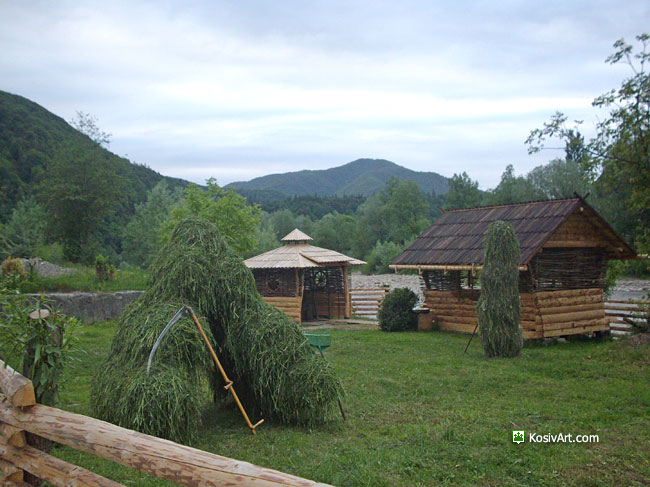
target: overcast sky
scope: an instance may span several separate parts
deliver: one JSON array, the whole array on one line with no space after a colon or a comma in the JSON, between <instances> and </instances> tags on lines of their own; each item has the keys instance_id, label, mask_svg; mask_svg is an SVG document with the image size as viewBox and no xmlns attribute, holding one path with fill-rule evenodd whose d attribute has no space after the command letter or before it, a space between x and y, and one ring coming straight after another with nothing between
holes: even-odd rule
<instances>
[{"instance_id":1,"label":"overcast sky","mask_svg":"<svg viewBox=\"0 0 650 487\"><path fill-rule=\"evenodd\" d=\"M629 73L624 67L605 64L615 39L623 37L629 42L650 27L649 0L599 1L367 1L268 1L199 2L177 1L0 1L0 89L25 96L69 121L78 109L98 117L100 129L112 134L111 151L168 175L201 182L213 175L222 184L277 172L334 167L362 157L383 158L415 170L434 171L447 176L466 170L485 189L495 186L507 164L513 164L518 175L562 153L528 156L524 141L530 130L540 126L558 109L575 119L585 119L587 132L594 119L592 98L618 85Z\"/></svg>"}]
</instances>

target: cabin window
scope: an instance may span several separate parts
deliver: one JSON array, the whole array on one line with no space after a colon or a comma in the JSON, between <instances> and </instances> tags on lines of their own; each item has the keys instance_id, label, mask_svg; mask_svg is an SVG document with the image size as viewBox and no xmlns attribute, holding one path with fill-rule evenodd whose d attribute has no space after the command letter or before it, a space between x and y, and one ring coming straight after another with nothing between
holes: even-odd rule
<instances>
[{"instance_id":1,"label":"cabin window","mask_svg":"<svg viewBox=\"0 0 650 487\"><path fill-rule=\"evenodd\" d=\"M295 296L297 293L297 286L294 269L254 269L253 272L257 289L262 296L273 297L284 297Z\"/></svg>"}]
</instances>

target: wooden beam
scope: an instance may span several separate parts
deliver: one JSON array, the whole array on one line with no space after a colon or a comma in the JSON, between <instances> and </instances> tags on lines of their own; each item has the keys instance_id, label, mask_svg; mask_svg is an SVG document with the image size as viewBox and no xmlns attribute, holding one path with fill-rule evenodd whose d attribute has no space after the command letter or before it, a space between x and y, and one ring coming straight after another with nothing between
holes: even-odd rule
<instances>
[{"instance_id":1,"label":"wooden beam","mask_svg":"<svg viewBox=\"0 0 650 487\"><path fill-rule=\"evenodd\" d=\"M0 459L0 481L23 481L23 470L6 460Z\"/></svg>"},{"instance_id":2,"label":"wooden beam","mask_svg":"<svg viewBox=\"0 0 650 487\"><path fill-rule=\"evenodd\" d=\"M24 431L16 428L5 423L0 422L0 444L7 444L12 446L21 447L26 445L26 440L25 436Z\"/></svg>"},{"instance_id":3,"label":"wooden beam","mask_svg":"<svg viewBox=\"0 0 650 487\"><path fill-rule=\"evenodd\" d=\"M213 454L127 429L96 419L46 406L38 405L22 411L0 402L0 420L16 427L71 447L185 486L204 487L219 485L236 485L242 487L325 487L325 485L274 470L264 468L245 462Z\"/></svg>"},{"instance_id":4,"label":"wooden beam","mask_svg":"<svg viewBox=\"0 0 650 487\"><path fill-rule=\"evenodd\" d=\"M34 389L31 381L12 369L11 367L0 360L0 389L11 403L14 407L24 407L36 404Z\"/></svg>"},{"instance_id":5,"label":"wooden beam","mask_svg":"<svg viewBox=\"0 0 650 487\"><path fill-rule=\"evenodd\" d=\"M408 264L393 264L388 266L389 268L396 271L403 270L416 270L420 271L432 270L455 271L463 270L470 271L475 271L482 270L483 266L481 265L444 265ZM526 271L529 267L525 265L517 267L519 271Z\"/></svg>"},{"instance_id":6,"label":"wooden beam","mask_svg":"<svg viewBox=\"0 0 650 487\"><path fill-rule=\"evenodd\" d=\"M83 468L70 464L33 447L27 446L23 448L18 448L6 445L0 445L0 455L17 467L29 473L58 487L124 487L123 485L101 476Z\"/></svg>"},{"instance_id":7,"label":"wooden beam","mask_svg":"<svg viewBox=\"0 0 650 487\"><path fill-rule=\"evenodd\" d=\"M351 296L349 291L348 274L348 267L343 265L344 292L345 294L345 310L344 314L345 318L349 318L351 315Z\"/></svg>"}]
</instances>

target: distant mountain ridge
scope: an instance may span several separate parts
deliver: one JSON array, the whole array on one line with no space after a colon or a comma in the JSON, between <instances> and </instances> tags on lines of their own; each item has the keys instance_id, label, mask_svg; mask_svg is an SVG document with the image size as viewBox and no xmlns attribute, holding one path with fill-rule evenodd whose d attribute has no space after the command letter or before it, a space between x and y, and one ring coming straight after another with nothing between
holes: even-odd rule
<instances>
[{"instance_id":1,"label":"distant mountain ridge","mask_svg":"<svg viewBox=\"0 0 650 487\"><path fill-rule=\"evenodd\" d=\"M268 192L275 194L281 193L287 196L315 195L332 196L355 195L369 196L381 190L391 177L416 182L422 191L426 193L445 194L448 190L448 178L434 172L420 172L411 170L389 161L381 159L359 159L343 165L325 170L306 170L263 176L244 182L234 182L226 186L235 188L243 194L254 192Z\"/></svg>"}]
</instances>

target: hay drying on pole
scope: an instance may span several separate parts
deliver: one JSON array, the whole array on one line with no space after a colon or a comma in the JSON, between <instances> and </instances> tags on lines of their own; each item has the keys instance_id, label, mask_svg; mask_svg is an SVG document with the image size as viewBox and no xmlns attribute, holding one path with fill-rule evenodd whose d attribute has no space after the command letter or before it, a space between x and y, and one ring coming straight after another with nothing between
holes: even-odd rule
<instances>
[{"instance_id":1,"label":"hay drying on pole","mask_svg":"<svg viewBox=\"0 0 650 487\"><path fill-rule=\"evenodd\" d=\"M223 384L195 327L189 318L182 318L170 332L158 351L151 375L146 375L146 365L149 352L162 328L183 304L193 307L201 321L209 324L208 337L219 354L247 408L265 417L289 423L310 424L320 422L334 412L342 388L330 364L311 350L299 326L282 313L264 302L257 292L252 274L229 248L214 226L203 220L192 218L180 222L169 242L160 252L151 267L152 283L143 296L130 307L120 320L108 359L93 381L92 404L96 415L105 420L151 434L185 442L196 432L200 408L206 397L206 390L222 391Z\"/></svg>"}]
</instances>

